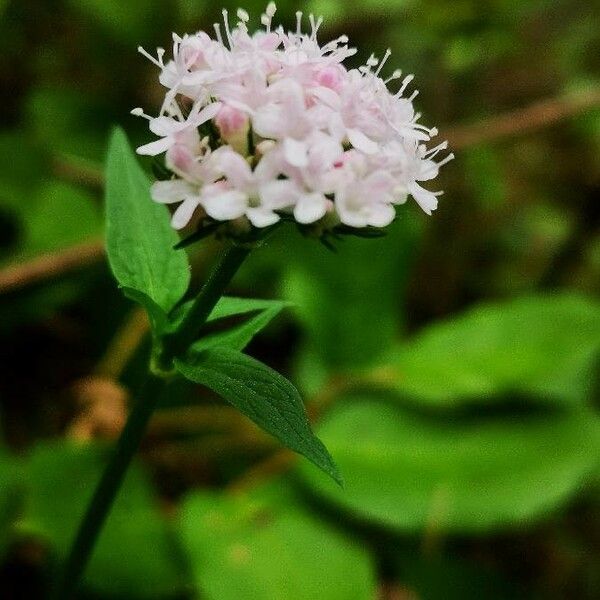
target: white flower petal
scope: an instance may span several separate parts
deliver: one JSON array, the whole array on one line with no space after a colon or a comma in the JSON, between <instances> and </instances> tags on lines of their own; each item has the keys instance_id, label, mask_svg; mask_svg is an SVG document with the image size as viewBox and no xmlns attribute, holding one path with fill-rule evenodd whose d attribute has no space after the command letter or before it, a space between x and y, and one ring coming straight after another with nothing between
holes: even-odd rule
<instances>
[{"instance_id":1,"label":"white flower petal","mask_svg":"<svg viewBox=\"0 0 600 600\"><path fill-rule=\"evenodd\" d=\"M299 190L296 184L290 180L275 180L260 186L259 193L262 205L272 210L279 210L293 205L296 201L299 195Z\"/></svg>"},{"instance_id":2,"label":"white flower petal","mask_svg":"<svg viewBox=\"0 0 600 600\"><path fill-rule=\"evenodd\" d=\"M338 111L340 107L340 97L336 92L329 88L321 86L319 86L312 89L311 92L312 95L317 98L326 105Z\"/></svg>"},{"instance_id":3,"label":"white flower petal","mask_svg":"<svg viewBox=\"0 0 600 600\"><path fill-rule=\"evenodd\" d=\"M186 226L189 222L194 212L199 205L199 198L196 196L192 197L189 197L184 200L174 212L171 221L172 227L178 230Z\"/></svg>"},{"instance_id":4,"label":"white flower petal","mask_svg":"<svg viewBox=\"0 0 600 600\"><path fill-rule=\"evenodd\" d=\"M262 207L255 208L250 208L246 211L246 215L254 227L263 228L275 224L280 220L280 217L275 213L269 209Z\"/></svg>"},{"instance_id":5,"label":"white flower petal","mask_svg":"<svg viewBox=\"0 0 600 600\"><path fill-rule=\"evenodd\" d=\"M438 205L438 201L435 195L414 182L408 185L408 191L426 214L431 215L432 211L436 209Z\"/></svg>"},{"instance_id":6,"label":"white flower petal","mask_svg":"<svg viewBox=\"0 0 600 600\"><path fill-rule=\"evenodd\" d=\"M301 195L294 208L294 216L297 221L302 224L307 224L316 222L324 216L326 212L328 203L327 199L322 194L314 193Z\"/></svg>"},{"instance_id":7,"label":"white flower petal","mask_svg":"<svg viewBox=\"0 0 600 600\"><path fill-rule=\"evenodd\" d=\"M153 184L151 188L151 196L153 200L159 203L171 203L183 201L187 197L193 194L194 191L192 186L187 182L180 179L174 179L176 180L164 181L158 181Z\"/></svg>"},{"instance_id":8,"label":"white flower petal","mask_svg":"<svg viewBox=\"0 0 600 600\"><path fill-rule=\"evenodd\" d=\"M234 187L239 189L244 190L250 187L253 181L253 176L252 171L247 161L239 154L228 147L223 147L222 152L213 158L217 169L221 172Z\"/></svg>"},{"instance_id":9,"label":"white flower petal","mask_svg":"<svg viewBox=\"0 0 600 600\"><path fill-rule=\"evenodd\" d=\"M253 116L252 123L254 131L259 135L265 138L280 139L284 137L287 131L287 125L285 117L278 105L271 104L259 108Z\"/></svg>"},{"instance_id":10,"label":"white flower petal","mask_svg":"<svg viewBox=\"0 0 600 600\"><path fill-rule=\"evenodd\" d=\"M174 139L171 137L166 137L136 148L138 149L135 151L140 155L147 155L154 156L162 153L169 149L174 143Z\"/></svg>"},{"instance_id":11,"label":"white flower petal","mask_svg":"<svg viewBox=\"0 0 600 600\"><path fill-rule=\"evenodd\" d=\"M350 142L354 148L369 155L377 153L379 149L379 145L357 129L348 129L346 133Z\"/></svg>"},{"instance_id":12,"label":"white flower petal","mask_svg":"<svg viewBox=\"0 0 600 600\"><path fill-rule=\"evenodd\" d=\"M376 227L385 227L393 221L396 215L393 207L388 204L380 203L376 203L371 206L368 222L368 225Z\"/></svg>"},{"instance_id":13,"label":"white flower petal","mask_svg":"<svg viewBox=\"0 0 600 600\"><path fill-rule=\"evenodd\" d=\"M298 141L292 138L285 138L283 144L283 149L285 158L289 163L290 165L301 168L306 166L308 163L308 148L305 142Z\"/></svg>"},{"instance_id":14,"label":"white flower petal","mask_svg":"<svg viewBox=\"0 0 600 600\"><path fill-rule=\"evenodd\" d=\"M203 195L201 201L208 215L217 220L224 221L239 218L245 213L248 199L244 193L236 190L232 190L212 195Z\"/></svg>"},{"instance_id":15,"label":"white flower petal","mask_svg":"<svg viewBox=\"0 0 600 600\"><path fill-rule=\"evenodd\" d=\"M194 117L190 117L190 121L192 125L196 126L196 127L214 118L218 113L222 106L222 103L216 102L205 107L196 115Z\"/></svg>"}]
</instances>

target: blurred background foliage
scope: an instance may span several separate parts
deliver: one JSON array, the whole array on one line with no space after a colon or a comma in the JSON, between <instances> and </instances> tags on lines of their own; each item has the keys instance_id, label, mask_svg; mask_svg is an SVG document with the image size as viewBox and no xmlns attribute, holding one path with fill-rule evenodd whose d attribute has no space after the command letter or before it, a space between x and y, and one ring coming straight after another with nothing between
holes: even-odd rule
<instances>
[{"instance_id":1,"label":"blurred background foliage","mask_svg":"<svg viewBox=\"0 0 600 600\"><path fill-rule=\"evenodd\" d=\"M326 16L322 37L348 33L362 60L391 46L398 66L417 75L418 109L449 138L458 158L442 174L445 196L431 219L411 204L383 239L341 241L335 254L287 229L251 258L233 286L238 296L283 297L295 304L251 344L249 352L291 376L303 391L310 416L347 479L346 490L336 489L309 465L291 455L202 389L181 383L170 387L92 560L82 594L83 598L329 600L488 598L596 598L600 592L598 353L600 349L600 3L581 0L363 0L317 0L301 4L281 0L277 5L285 24L299 8ZM147 351L145 319L118 292L102 257L102 164L108 132L113 123L122 124L137 144L148 140L144 122L127 114L134 105L156 110L162 93L153 67L136 53L136 45L169 47L171 33L211 27L222 6L202 0L3 0L0 4L0 81L3 103L0 119L0 328L2 354L0 388L0 586L3 598L41 598L65 550L126 411L129 393L141 376ZM191 250L199 283L219 247L212 241ZM256 16L264 9L262 1L247 0L244 7Z\"/></svg>"}]
</instances>

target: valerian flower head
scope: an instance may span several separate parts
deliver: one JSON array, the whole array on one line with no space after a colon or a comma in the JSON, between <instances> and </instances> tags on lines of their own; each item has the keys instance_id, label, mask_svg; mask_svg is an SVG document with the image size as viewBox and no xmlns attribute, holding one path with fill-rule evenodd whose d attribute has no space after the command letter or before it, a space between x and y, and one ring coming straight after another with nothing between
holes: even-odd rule
<instances>
[{"instance_id":1,"label":"valerian flower head","mask_svg":"<svg viewBox=\"0 0 600 600\"><path fill-rule=\"evenodd\" d=\"M454 157L451 153L436 162L436 156L448 147L444 141L428 151L427 144L438 132L417 122L421 116L413 110L413 101L418 92L404 95L414 77L395 71L385 79L381 76L390 54L389 49L380 61L372 55L363 66L350 70L343 61L356 53L344 35L321 46L316 37L323 20L309 16L310 33L302 32L302 13L298 12L295 32L271 26L276 4L270 2L261 18L262 29L252 34L248 30L249 15L238 9L236 26L230 27L227 11L223 11L225 27L215 24L215 37L203 32L183 36L173 35L173 58L165 63L165 51L159 48L156 57L139 48L160 70L159 82L167 89L159 116L152 118L138 108L131 112L149 119L150 130L160 138L137 149L139 154L154 155L165 154L164 162L172 178L154 183L151 194L156 202L180 204L173 214L172 225L178 229L185 227L195 214L213 223L244 219L255 228L269 227L283 218L296 221L301 226L320 224L326 228L384 228L395 218L397 206L405 203L410 195L428 215L437 207L438 192L430 192L420 184L436 177L440 167Z\"/></svg>"}]
</instances>

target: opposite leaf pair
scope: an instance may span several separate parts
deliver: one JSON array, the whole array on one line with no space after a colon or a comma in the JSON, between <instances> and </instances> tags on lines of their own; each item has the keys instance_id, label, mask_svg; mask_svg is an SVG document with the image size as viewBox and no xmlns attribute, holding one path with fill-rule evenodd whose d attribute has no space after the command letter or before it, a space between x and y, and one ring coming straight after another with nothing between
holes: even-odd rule
<instances>
[{"instance_id":1,"label":"opposite leaf pair","mask_svg":"<svg viewBox=\"0 0 600 600\"><path fill-rule=\"evenodd\" d=\"M169 224L168 212L165 207L149 201L150 183L138 164L122 131L116 129L111 140L107 164L106 201L107 219L107 253L113 273L128 297L143 305L148 314L153 334L153 356L160 356L166 342L182 333L182 329L189 327L189 317L197 300L181 304L190 282L190 268L185 252L175 249L178 237ZM255 334L268 324L275 315L285 306L284 302L221 297L204 320L211 321L237 315L252 314L249 318L227 329L195 339L181 351L172 352L167 359L178 374L194 382L202 384L221 396L262 428L293 450L302 454L341 484L341 478L327 450L312 432L299 393L291 382L265 365L241 352ZM205 322L194 323L198 330Z\"/></svg>"}]
</instances>

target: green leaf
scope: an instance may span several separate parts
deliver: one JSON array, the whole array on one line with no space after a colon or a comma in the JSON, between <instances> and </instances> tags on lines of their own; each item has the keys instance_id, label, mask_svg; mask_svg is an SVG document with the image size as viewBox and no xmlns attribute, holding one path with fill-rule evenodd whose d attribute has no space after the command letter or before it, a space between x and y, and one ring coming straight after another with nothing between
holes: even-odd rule
<instances>
[{"instance_id":1,"label":"green leaf","mask_svg":"<svg viewBox=\"0 0 600 600\"><path fill-rule=\"evenodd\" d=\"M220 319L249 313L251 312L269 310L276 310L278 312L287 306L291 306L289 302L278 300L243 298L225 296L220 299L211 313L208 320L212 321Z\"/></svg>"},{"instance_id":2,"label":"green leaf","mask_svg":"<svg viewBox=\"0 0 600 600\"><path fill-rule=\"evenodd\" d=\"M345 237L336 245L337 253L328 252L320 245L302 238L297 249L290 251L289 238L285 240L281 258L288 266L283 287L285 297L297 305L297 312L307 331L307 351L314 352L329 369L348 369L373 365L392 346L403 325L400 308L420 231L419 223L406 217L398 220L390 226L387 236L376 239L364 239Z\"/></svg>"},{"instance_id":3,"label":"green leaf","mask_svg":"<svg viewBox=\"0 0 600 600\"><path fill-rule=\"evenodd\" d=\"M163 332L167 328L169 320L165 311L148 296L142 292L128 287L123 287L122 290L125 296L136 302L144 307L147 313L153 334L157 335Z\"/></svg>"},{"instance_id":4,"label":"green leaf","mask_svg":"<svg viewBox=\"0 0 600 600\"><path fill-rule=\"evenodd\" d=\"M597 472L600 443L599 417L587 410L461 422L450 422L409 413L394 405L357 397L348 399L319 427L319 433L336 457L346 480L346 489L341 492L313 469L301 464L301 472L305 481L318 495L360 517L394 528L411 531L429 530L460 532L483 532L524 524L548 514L563 504Z\"/></svg>"},{"instance_id":5,"label":"green leaf","mask_svg":"<svg viewBox=\"0 0 600 600\"><path fill-rule=\"evenodd\" d=\"M106 186L107 236L107 253L112 270L120 285L144 293L165 311L169 312L185 293L189 285L190 273L186 253L172 249L179 238L170 225L167 208L150 200L149 181L136 160L121 129L115 129L111 138L107 162Z\"/></svg>"},{"instance_id":6,"label":"green leaf","mask_svg":"<svg viewBox=\"0 0 600 600\"><path fill-rule=\"evenodd\" d=\"M591 397L594 383L594 366L600 350L600 303L573 294L524 298L502 303L480 306L457 318L431 326L415 338L394 357L395 389L422 402L439 405L453 405L465 402L477 402L493 396L518 392L571 403L583 402Z\"/></svg>"},{"instance_id":7,"label":"green leaf","mask_svg":"<svg viewBox=\"0 0 600 600\"><path fill-rule=\"evenodd\" d=\"M293 384L281 375L262 363L244 354L227 348L212 348L199 355L188 357L184 360L175 359L176 369L187 379L206 386L221 396L248 417L260 427L275 437L288 447L306 457L341 485L341 477L328 451L313 433L305 413L301 398Z\"/></svg>"},{"instance_id":8,"label":"green leaf","mask_svg":"<svg viewBox=\"0 0 600 600\"><path fill-rule=\"evenodd\" d=\"M76 10L89 19L92 25L100 27L117 40L130 46L140 42L150 40L159 27L169 16L166 3L156 0L131 0L125 4L116 0L69 0L68 3ZM144 14L144 18L139 18L140 14Z\"/></svg>"},{"instance_id":9,"label":"green leaf","mask_svg":"<svg viewBox=\"0 0 600 600\"><path fill-rule=\"evenodd\" d=\"M197 492L188 496L183 503L180 520L180 530L184 546L187 551L196 583L203 599L212 600L280 600L288 598L295 600L312 600L319 598L330 600L369 600L375 597L375 578L372 560L364 548L298 506L290 506L285 502L269 502L255 497L233 497L205 492Z\"/></svg>"},{"instance_id":10,"label":"green leaf","mask_svg":"<svg viewBox=\"0 0 600 600\"><path fill-rule=\"evenodd\" d=\"M240 351L244 349L254 336L268 325L279 313L284 308L290 304L282 301L271 301L269 305L255 314L248 319L224 331L207 335L191 346L191 352L197 353L212 347L220 346Z\"/></svg>"},{"instance_id":11,"label":"green leaf","mask_svg":"<svg viewBox=\"0 0 600 600\"><path fill-rule=\"evenodd\" d=\"M101 213L94 198L77 187L58 181L49 181L42 184L30 201L30 210L23 212L23 236L20 254L22 258L28 258L32 256L65 248L100 236L102 229L102 220Z\"/></svg>"},{"instance_id":12,"label":"green leaf","mask_svg":"<svg viewBox=\"0 0 600 600\"><path fill-rule=\"evenodd\" d=\"M93 553L85 578L86 585L99 593L124 598L168 598L182 589L181 567L177 562L177 549L165 522L161 516L145 475L135 463L130 468ZM49 540L58 557L65 557L92 493L106 464L107 453L96 447L64 444L37 445L29 459L29 501L25 517L26 528Z\"/></svg>"}]
</instances>

